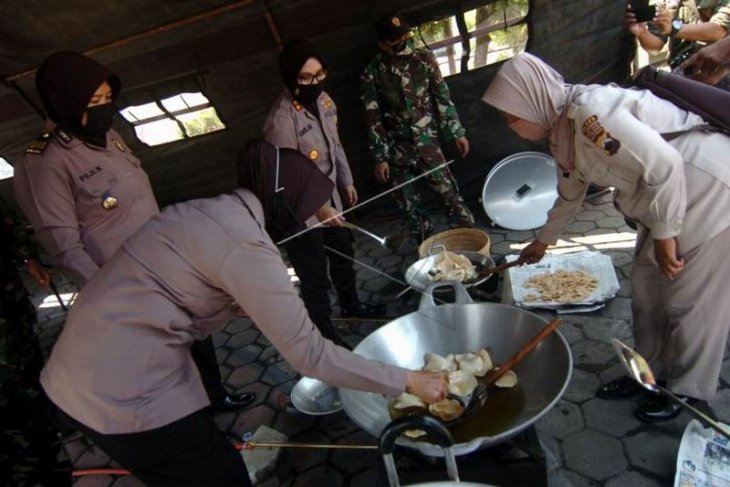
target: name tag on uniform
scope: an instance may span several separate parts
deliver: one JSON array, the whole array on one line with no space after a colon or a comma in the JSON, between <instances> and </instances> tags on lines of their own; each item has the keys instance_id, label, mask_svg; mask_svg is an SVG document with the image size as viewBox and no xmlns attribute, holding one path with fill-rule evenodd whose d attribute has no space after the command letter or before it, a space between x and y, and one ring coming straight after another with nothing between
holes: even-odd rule
<instances>
[{"instance_id":1,"label":"name tag on uniform","mask_svg":"<svg viewBox=\"0 0 730 487\"><path fill-rule=\"evenodd\" d=\"M298 136L301 137L303 136L313 128L312 124L308 124L308 125L304 127L298 132Z\"/></svg>"}]
</instances>

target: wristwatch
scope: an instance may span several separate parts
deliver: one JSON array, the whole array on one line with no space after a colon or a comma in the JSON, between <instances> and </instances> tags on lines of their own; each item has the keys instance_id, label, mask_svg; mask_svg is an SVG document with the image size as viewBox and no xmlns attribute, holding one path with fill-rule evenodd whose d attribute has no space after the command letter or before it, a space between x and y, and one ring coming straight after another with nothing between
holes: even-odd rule
<instances>
[{"instance_id":1,"label":"wristwatch","mask_svg":"<svg viewBox=\"0 0 730 487\"><path fill-rule=\"evenodd\" d=\"M675 36L679 33L679 31L683 28L684 24L682 20L676 19L671 22L671 27L670 36L674 37Z\"/></svg>"}]
</instances>

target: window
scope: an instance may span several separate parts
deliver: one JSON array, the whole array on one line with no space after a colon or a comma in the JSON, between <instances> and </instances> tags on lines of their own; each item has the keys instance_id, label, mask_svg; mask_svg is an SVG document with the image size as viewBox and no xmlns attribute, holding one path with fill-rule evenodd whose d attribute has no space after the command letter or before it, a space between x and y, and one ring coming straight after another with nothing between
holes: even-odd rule
<instances>
[{"instance_id":1,"label":"window","mask_svg":"<svg viewBox=\"0 0 730 487\"><path fill-rule=\"evenodd\" d=\"M417 44L426 45L434 52L443 75L447 76L506 60L525 50L528 37L527 18L529 0L500 0L453 16L419 25L415 34ZM462 41L462 32L468 38L468 42Z\"/></svg>"},{"instance_id":2,"label":"window","mask_svg":"<svg viewBox=\"0 0 730 487\"><path fill-rule=\"evenodd\" d=\"M137 137L146 144L152 146L193 137L225 129L225 126L218 116L217 112L206 97L201 92L187 92L140 105L126 107L121 112L122 116L134 127Z\"/></svg>"},{"instance_id":3,"label":"window","mask_svg":"<svg viewBox=\"0 0 730 487\"><path fill-rule=\"evenodd\" d=\"M12 178L14 174L14 170L13 166L8 163L4 158L0 157L0 180Z\"/></svg>"}]
</instances>

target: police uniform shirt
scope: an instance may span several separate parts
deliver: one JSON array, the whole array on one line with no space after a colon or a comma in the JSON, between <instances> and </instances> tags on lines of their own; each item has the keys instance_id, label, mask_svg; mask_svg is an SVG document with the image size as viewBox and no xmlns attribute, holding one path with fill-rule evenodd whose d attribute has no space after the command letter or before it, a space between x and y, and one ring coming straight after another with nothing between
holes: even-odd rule
<instances>
[{"instance_id":1,"label":"police uniform shirt","mask_svg":"<svg viewBox=\"0 0 730 487\"><path fill-rule=\"evenodd\" d=\"M106 148L91 146L57 127L42 136L26 150L25 156L15 167L14 188L17 201L34 228L39 241L54 260L55 265L63 269L80 287L113 255L123 242L159 211L148 177L140 163L115 130L108 131Z\"/></svg>"},{"instance_id":2,"label":"police uniform shirt","mask_svg":"<svg viewBox=\"0 0 730 487\"><path fill-rule=\"evenodd\" d=\"M338 190L353 184L353 177L338 133L337 110L333 100L326 92L322 92L317 100L319 114L318 118L292 97L288 89L284 89L274 104L266 119L262 132L265 140L274 145L283 148L291 148L297 150L306 156L326 175L336 184L332 199L332 206L343 212L343 204ZM319 222L315 216L306 221L307 226L311 226Z\"/></svg>"},{"instance_id":3,"label":"police uniform shirt","mask_svg":"<svg viewBox=\"0 0 730 487\"><path fill-rule=\"evenodd\" d=\"M143 226L91 280L73 308L41 376L41 382L52 401L73 418L103 434L133 433L165 426L210 404L189 350L191 343L225 327L227 317L234 318L234 303L245 309L257 326L293 368L304 375L317 377L334 386L354 388L396 396L406 388L406 370L366 359L324 340L312 323L296 290L292 285L280 253L263 228L263 209L251 191L240 189L231 194L173 205Z\"/></svg>"}]
</instances>

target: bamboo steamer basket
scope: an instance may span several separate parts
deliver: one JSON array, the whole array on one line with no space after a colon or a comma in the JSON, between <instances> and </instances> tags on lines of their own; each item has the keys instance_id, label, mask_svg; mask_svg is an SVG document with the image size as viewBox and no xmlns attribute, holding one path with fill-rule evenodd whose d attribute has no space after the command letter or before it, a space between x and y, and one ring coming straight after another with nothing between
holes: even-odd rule
<instances>
[{"instance_id":1,"label":"bamboo steamer basket","mask_svg":"<svg viewBox=\"0 0 730 487\"><path fill-rule=\"evenodd\" d=\"M490 256L490 238L486 232L477 228L457 228L438 233L424 240L418 248L419 257L424 258L429 256L429 249L438 245L446 246L446 250L453 251L464 250L477 252L486 256Z\"/></svg>"}]
</instances>

